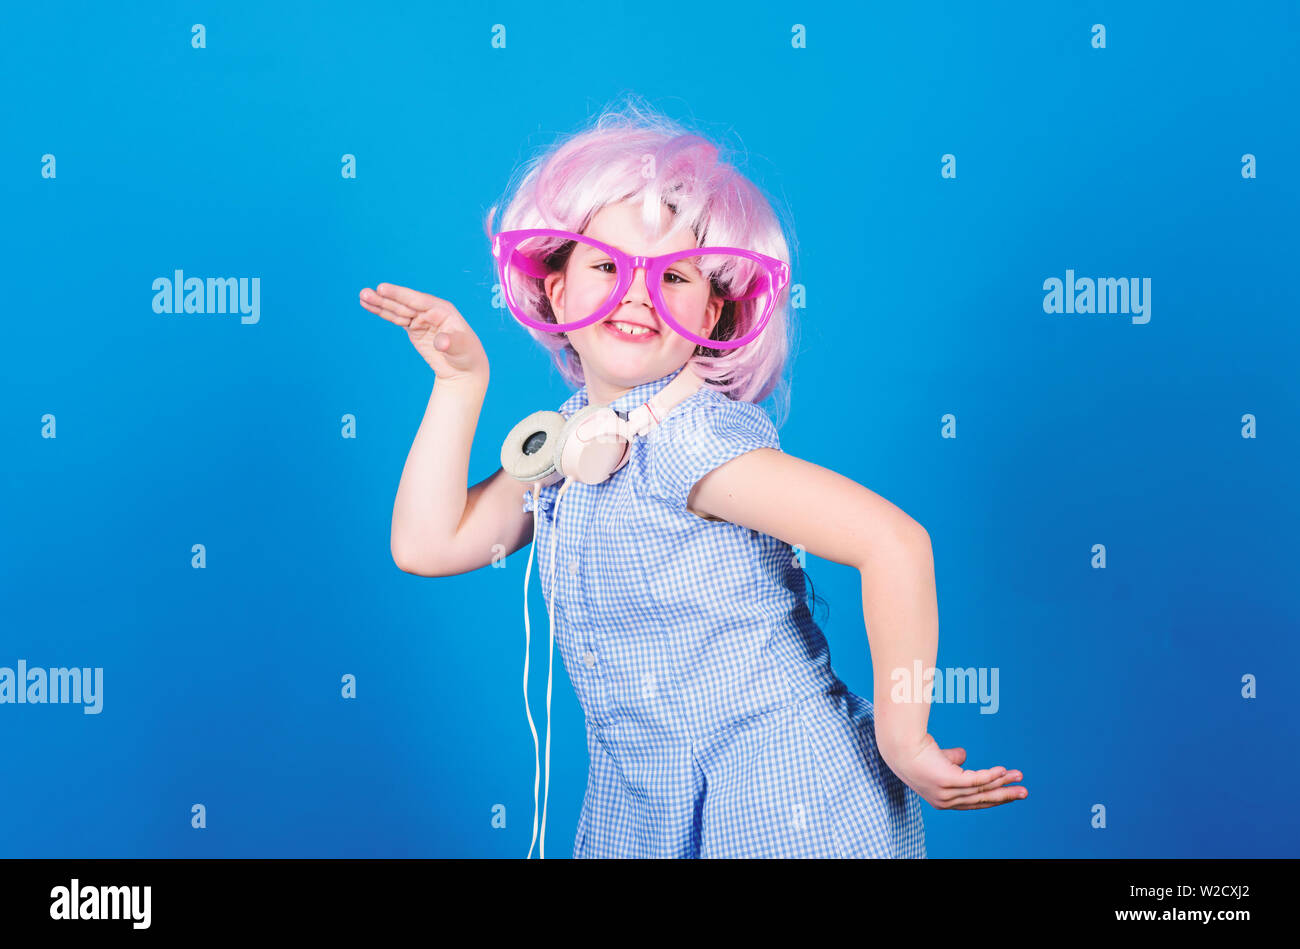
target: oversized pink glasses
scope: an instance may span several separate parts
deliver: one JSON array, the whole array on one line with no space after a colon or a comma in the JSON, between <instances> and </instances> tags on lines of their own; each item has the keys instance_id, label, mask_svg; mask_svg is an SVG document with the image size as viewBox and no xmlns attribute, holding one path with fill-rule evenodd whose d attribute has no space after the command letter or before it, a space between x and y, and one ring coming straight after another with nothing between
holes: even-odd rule
<instances>
[{"instance_id":1,"label":"oversized pink glasses","mask_svg":"<svg viewBox=\"0 0 1300 949\"><path fill-rule=\"evenodd\" d=\"M790 281L790 268L782 261L760 253L733 247L697 247L652 257L632 255L590 237L559 229L522 229L499 232L492 240L492 252L498 266L504 298L513 316L527 326L547 332L564 332L579 329L605 318L619 305L631 287L636 269L645 269L647 290L658 315L679 335L699 345L716 350L736 349L758 337L772 316L777 299ZM592 310L566 322L545 322L529 316L516 297L516 280L524 278L543 279L557 267L550 260L572 242L564 263L580 255L582 288ZM748 288L741 295L721 295L724 300L741 301L764 297L754 308L758 314L749 330L737 339L715 340L694 333L681 322L688 299L698 304L703 300L701 283L706 279L714 286ZM615 273L600 269L612 264Z\"/></svg>"}]
</instances>

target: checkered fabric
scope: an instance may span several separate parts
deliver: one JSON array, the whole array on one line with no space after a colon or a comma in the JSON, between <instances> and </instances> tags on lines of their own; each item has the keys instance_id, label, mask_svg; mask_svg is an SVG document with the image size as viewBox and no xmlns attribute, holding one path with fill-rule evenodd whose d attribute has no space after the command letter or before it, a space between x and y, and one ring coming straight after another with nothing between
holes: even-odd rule
<instances>
[{"instance_id":1,"label":"checkered fabric","mask_svg":"<svg viewBox=\"0 0 1300 949\"><path fill-rule=\"evenodd\" d=\"M632 441L629 463L600 485L571 481L557 504L558 483L541 489L534 549L546 603L554 599L555 639L586 719L589 772L573 857L926 857L921 801L880 759L874 736L872 702L850 692L831 670L828 643L808 611L800 565L790 543L723 520L702 518L686 510L688 494L702 476L732 458L759 447L779 449L777 430L763 409L704 387L677 406L662 423ZM612 406L628 413L667 385L681 369L626 392ZM585 386L559 407L567 417L588 403ZM531 489L525 489L523 510L534 511ZM561 528L552 563L552 532Z\"/></svg>"}]
</instances>

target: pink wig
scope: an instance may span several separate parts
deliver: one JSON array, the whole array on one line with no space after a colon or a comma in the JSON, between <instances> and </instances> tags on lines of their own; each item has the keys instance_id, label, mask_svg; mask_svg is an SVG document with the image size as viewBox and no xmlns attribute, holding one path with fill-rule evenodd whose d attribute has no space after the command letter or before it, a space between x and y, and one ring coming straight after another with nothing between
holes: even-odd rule
<instances>
[{"instance_id":1,"label":"pink wig","mask_svg":"<svg viewBox=\"0 0 1300 949\"><path fill-rule=\"evenodd\" d=\"M559 143L515 172L522 179L509 199L498 227L493 224L502 203L491 206L484 225L489 238L501 229L556 228L583 234L598 209L630 199L639 199L647 240L656 237L663 203L674 211L666 237L688 226L695 235L695 246L735 246L762 253L791 264L786 236L767 197L733 167L719 160L718 147L651 109L630 102L625 110L606 109L590 128ZM705 382L733 399L759 402L778 388L793 338L788 286L777 300L771 319L758 338L735 350L696 348L692 364ZM524 327L548 351L561 375L574 389L585 383L581 362L565 335ZM712 335L713 339L732 339L747 332L761 314L756 300L726 301ZM531 280L515 298L540 322L556 322L540 280ZM788 402L788 386L781 386L782 394Z\"/></svg>"}]
</instances>

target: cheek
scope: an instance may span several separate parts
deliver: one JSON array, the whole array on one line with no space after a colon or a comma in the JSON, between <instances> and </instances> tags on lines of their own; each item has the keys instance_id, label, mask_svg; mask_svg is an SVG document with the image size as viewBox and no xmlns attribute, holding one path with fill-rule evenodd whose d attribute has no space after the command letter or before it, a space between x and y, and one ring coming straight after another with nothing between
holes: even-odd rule
<instances>
[{"instance_id":1,"label":"cheek","mask_svg":"<svg viewBox=\"0 0 1300 949\"><path fill-rule=\"evenodd\" d=\"M699 332L709 321L709 304L710 298L707 292L698 292L680 298L680 320L690 329L695 332Z\"/></svg>"},{"instance_id":2,"label":"cheek","mask_svg":"<svg viewBox=\"0 0 1300 949\"><path fill-rule=\"evenodd\" d=\"M585 327L565 334L570 344L580 357L585 359L598 351L598 347L600 335L606 332L598 322Z\"/></svg>"},{"instance_id":3,"label":"cheek","mask_svg":"<svg viewBox=\"0 0 1300 949\"><path fill-rule=\"evenodd\" d=\"M607 278L600 276L583 275L567 281L564 302L565 308L576 314L587 315L594 311L597 307L606 302L616 285L612 277Z\"/></svg>"}]
</instances>

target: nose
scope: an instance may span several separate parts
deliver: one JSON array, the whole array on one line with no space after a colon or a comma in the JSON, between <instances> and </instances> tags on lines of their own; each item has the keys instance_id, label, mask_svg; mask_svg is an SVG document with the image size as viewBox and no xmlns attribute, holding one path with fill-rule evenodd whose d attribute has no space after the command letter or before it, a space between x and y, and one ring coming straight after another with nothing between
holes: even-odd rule
<instances>
[{"instance_id":1,"label":"nose","mask_svg":"<svg viewBox=\"0 0 1300 949\"><path fill-rule=\"evenodd\" d=\"M633 274L633 280L622 302L627 303L642 303L648 306L652 306L648 293L646 282L646 267L635 267Z\"/></svg>"}]
</instances>

